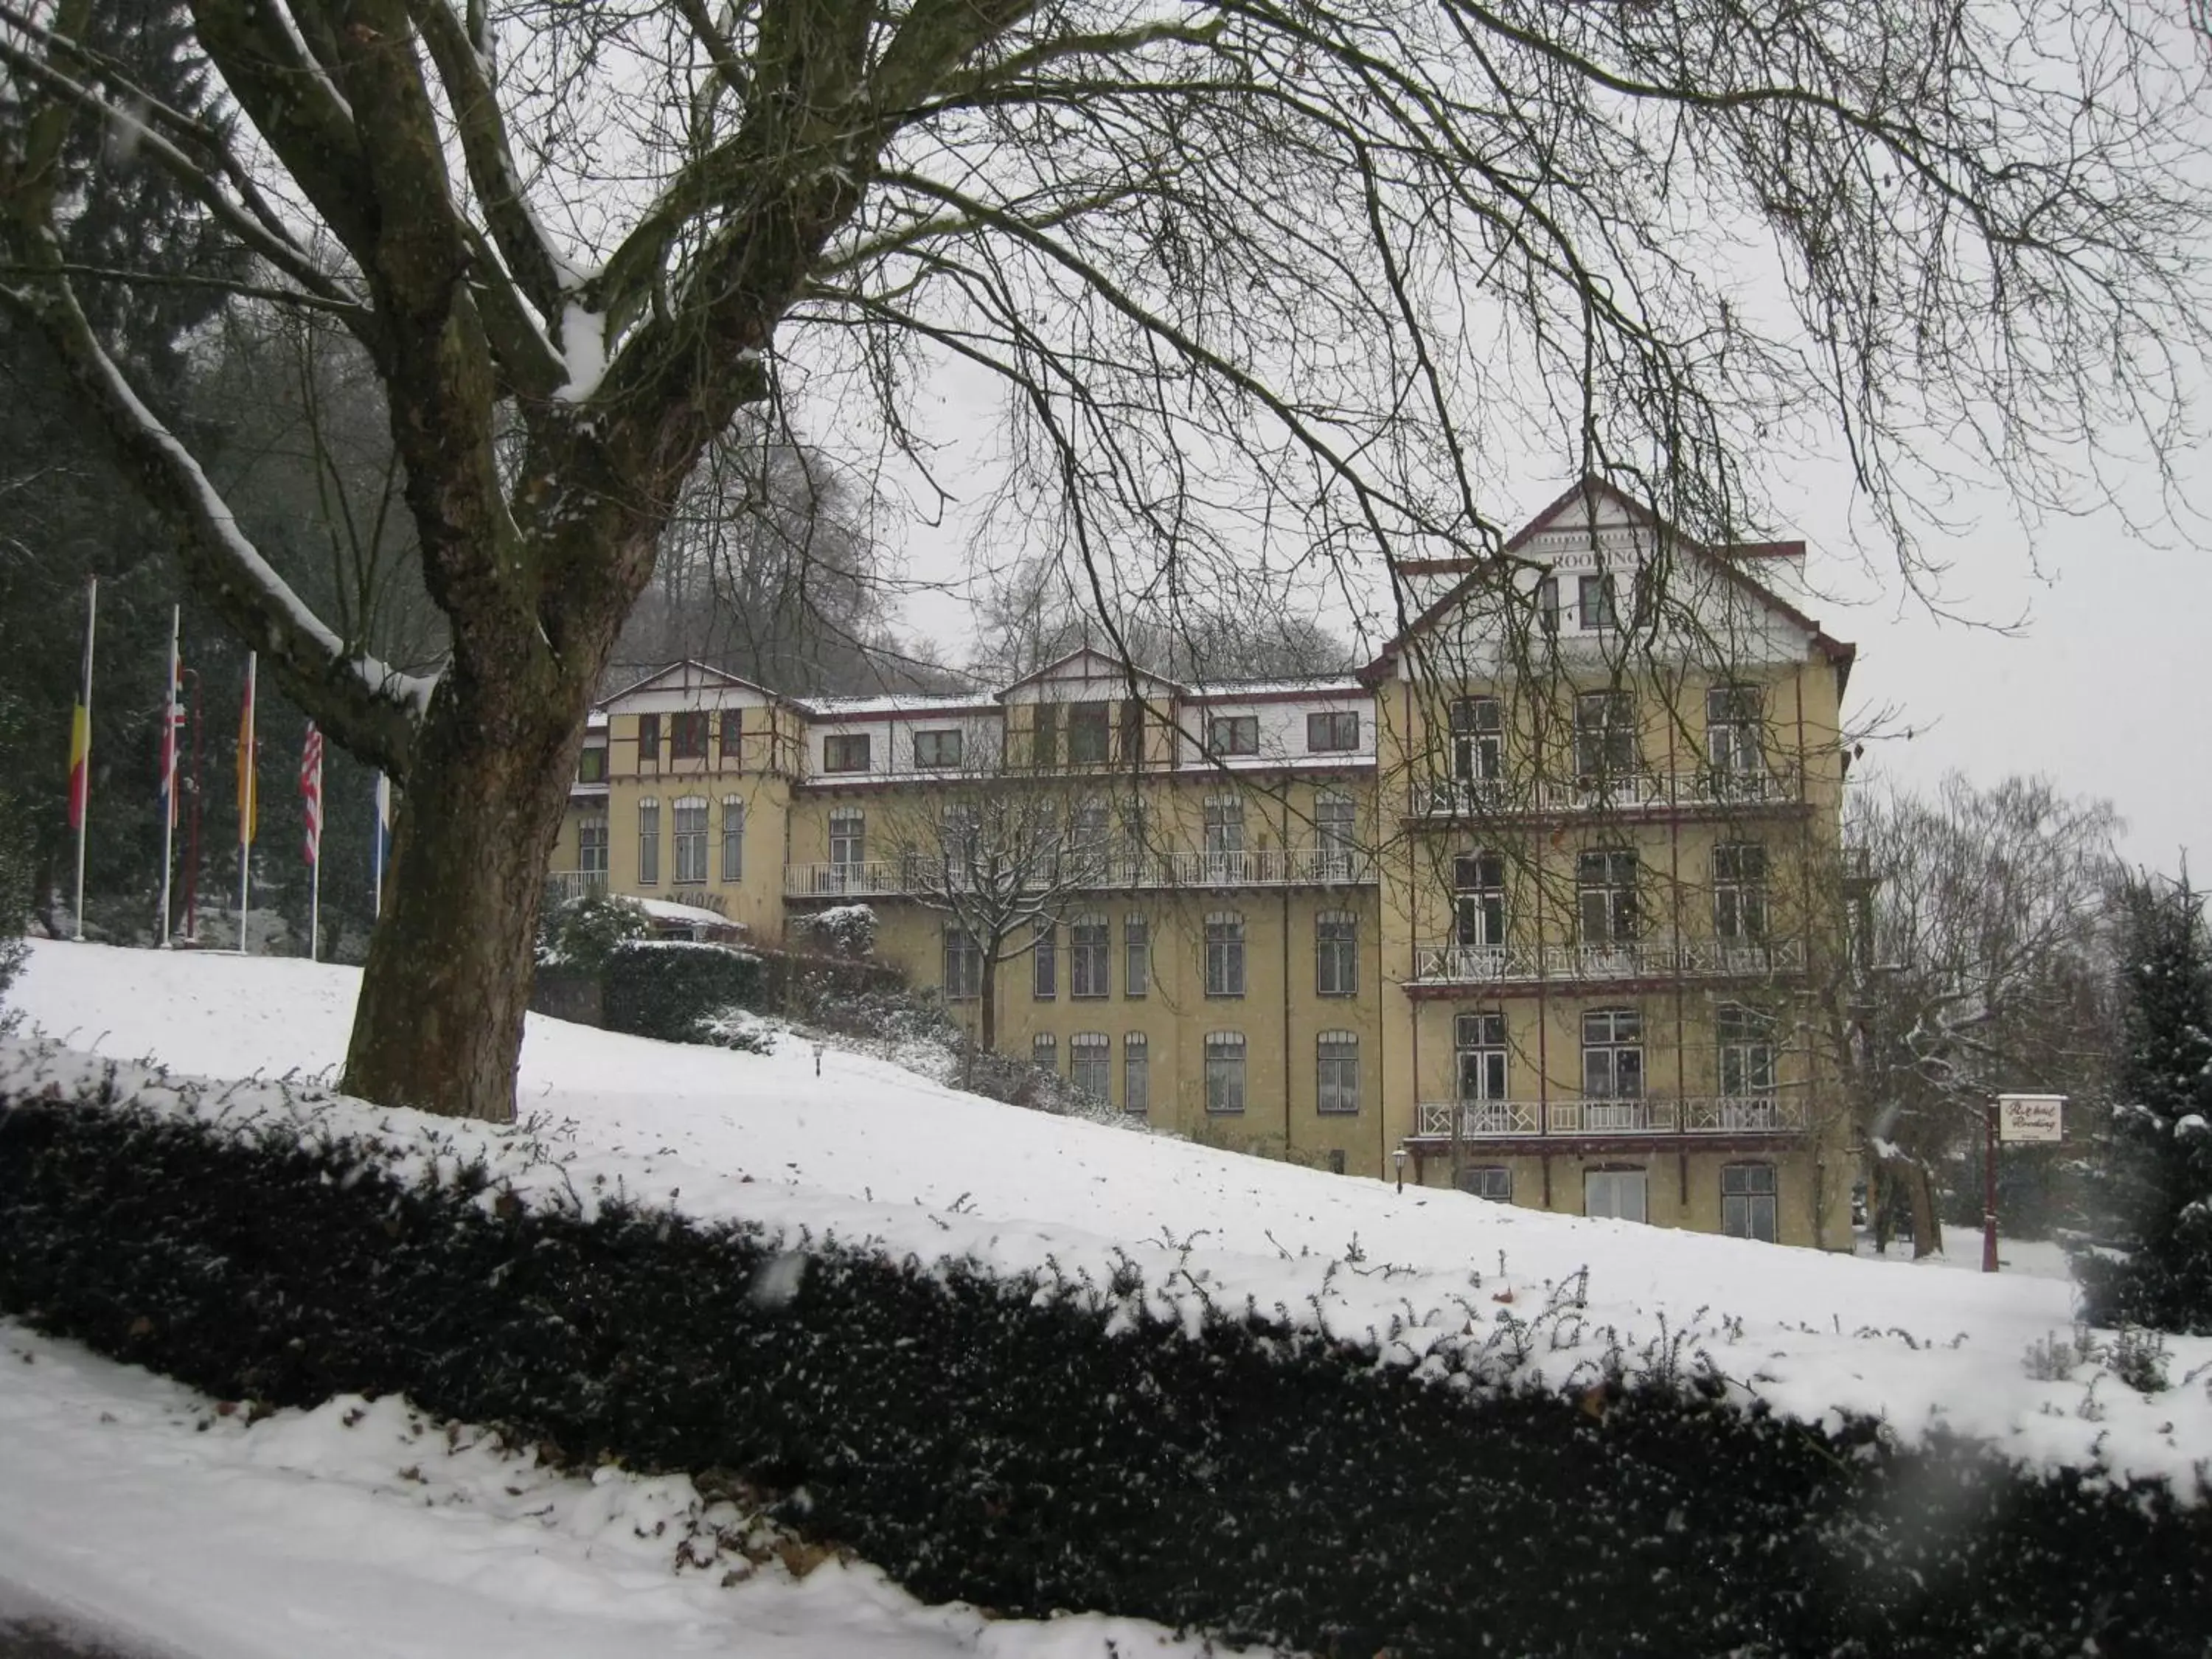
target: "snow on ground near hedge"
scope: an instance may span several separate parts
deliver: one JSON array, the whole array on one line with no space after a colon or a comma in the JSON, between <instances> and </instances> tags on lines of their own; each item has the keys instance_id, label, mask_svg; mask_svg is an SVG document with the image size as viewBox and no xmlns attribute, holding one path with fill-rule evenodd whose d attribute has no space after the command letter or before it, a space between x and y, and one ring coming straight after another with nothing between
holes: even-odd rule
<instances>
[{"instance_id":1,"label":"snow on ground near hedge","mask_svg":"<svg viewBox=\"0 0 2212 1659\"><path fill-rule=\"evenodd\" d=\"M933 1255L968 1253L1009 1272L1053 1263L1104 1280L1122 1251L1142 1267L1158 1305L1245 1302L1354 1338L1374 1332L1409 1364L1433 1348L1482 1343L1587 1267L1587 1310L1527 1358L1522 1371L1571 1387L1618 1344L1631 1354L1683 1331L1733 1384L1807 1420L1839 1408L1881 1417L1908 1443L1938 1423L2032 1462L2100 1463L2118 1474L2166 1475L2186 1496L2212 1471L2212 1340L2171 1339L2168 1390L2142 1397L2092 1364L2063 1381L2031 1378L2022 1363L2029 1344L2070 1330L2072 1286L2050 1276L1948 1272L1499 1206L1457 1194L1322 1174L1113 1126L1050 1117L961 1094L875 1058L828 1050L786 1036L769 1056L649 1042L532 1017L521 1060L522 1110L572 1124L566 1173L521 1170L514 1140L488 1128L342 1104L333 1122L426 1127L501 1160L528 1194L571 1181L583 1195L620 1189L709 1219L743 1218ZM39 944L14 1000L49 1035L119 1060L150 1055L178 1071L218 1078L333 1073L345 1046L356 973L301 962Z\"/></svg>"},{"instance_id":2,"label":"snow on ground near hedge","mask_svg":"<svg viewBox=\"0 0 2212 1659\"><path fill-rule=\"evenodd\" d=\"M0 1321L0 1584L13 1579L48 1613L143 1650L192 1659L611 1659L713 1654L729 1659L1146 1659L1221 1651L1136 1621L1087 1616L1050 1621L993 1621L963 1606L926 1607L865 1565L781 1557L729 1502L708 1504L685 1477L642 1477L605 1468L590 1478L556 1474L472 1431L426 1423L399 1400L340 1396L310 1412L281 1411L252 1425L180 1385Z\"/></svg>"}]
</instances>

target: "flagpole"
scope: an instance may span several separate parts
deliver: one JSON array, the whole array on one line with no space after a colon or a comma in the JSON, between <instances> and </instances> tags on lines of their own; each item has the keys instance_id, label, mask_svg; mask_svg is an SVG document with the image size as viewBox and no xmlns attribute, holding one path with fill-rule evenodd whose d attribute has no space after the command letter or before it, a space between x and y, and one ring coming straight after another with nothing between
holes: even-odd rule
<instances>
[{"instance_id":1,"label":"flagpole","mask_svg":"<svg viewBox=\"0 0 2212 1659\"><path fill-rule=\"evenodd\" d=\"M373 923L380 917L384 870L389 857L390 784L387 775L379 771L374 802L374 824L373 841Z\"/></svg>"},{"instance_id":2,"label":"flagpole","mask_svg":"<svg viewBox=\"0 0 2212 1659\"><path fill-rule=\"evenodd\" d=\"M82 730L81 750L73 719L73 760L71 794L77 832L75 873L75 939L84 940L84 889L88 813L91 711L98 585L96 574L88 580L87 626L82 659L81 709Z\"/></svg>"},{"instance_id":3,"label":"flagpole","mask_svg":"<svg viewBox=\"0 0 2212 1659\"><path fill-rule=\"evenodd\" d=\"M165 949L170 946L174 835L179 807L179 759L178 729L180 710L179 701L180 677L180 605L173 606L172 642L168 658L163 737L163 848L159 932L160 945Z\"/></svg>"},{"instance_id":4,"label":"flagpole","mask_svg":"<svg viewBox=\"0 0 2212 1659\"><path fill-rule=\"evenodd\" d=\"M323 810L323 740L318 726L311 720L306 728L300 780L304 831L303 847L311 871L311 901L309 940L310 962L319 960L319 846Z\"/></svg>"},{"instance_id":5,"label":"flagpole","mask_svg":"<svg viewBox=\"0 0 2212 1659\"><path fill-rule=\"evenodd\" d=\"M257 653L248 651L238 759L240 778L239 794L240 873L240 887L239 947L240 955L247 954L247 920L250 900L250 847L254 827L256 775L254 750L255 716L254 701Z\"/></svg>"}]
</instances>

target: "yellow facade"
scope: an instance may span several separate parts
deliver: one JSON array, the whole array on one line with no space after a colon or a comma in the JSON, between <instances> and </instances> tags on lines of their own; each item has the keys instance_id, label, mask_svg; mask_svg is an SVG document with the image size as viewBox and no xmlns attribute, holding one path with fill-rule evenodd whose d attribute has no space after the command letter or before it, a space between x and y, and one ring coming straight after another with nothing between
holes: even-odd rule
<instances>
[{"instance_id":1,"label":"yellow facade","mask_svg":"<svg viewBox=\"0 0 2212 1659\"><path fill-rule=\"evenodd\" d=\"M1793 549L1696 549L1601 489L1572 493L1515 539L1516 559L1496 566L1403 567L1420 618L1359 674L1308 682L1173 686L1085 651L993 695L795 699L686 663L610 699L594 731L554 863L556 882L714 909L771 943L826 905L866 902L879 917L878 952L975 1030L982 1010L955 951L942 872L958 857L995 847L1002 867L1039 832L1069 848L1008 884L1026 905L994 974L995 1041L1194 1140L1352 1173L1452 1187L1532 1206L1834 1247L1848 1245L1849 1139L1813 990L1830 945L1842 775L1838 708L1850 655L1775 591ZM1671 562L1670 615L1638 589L1633 620L1613 596L1658 547Z\"/></svg>"}]
</instances>

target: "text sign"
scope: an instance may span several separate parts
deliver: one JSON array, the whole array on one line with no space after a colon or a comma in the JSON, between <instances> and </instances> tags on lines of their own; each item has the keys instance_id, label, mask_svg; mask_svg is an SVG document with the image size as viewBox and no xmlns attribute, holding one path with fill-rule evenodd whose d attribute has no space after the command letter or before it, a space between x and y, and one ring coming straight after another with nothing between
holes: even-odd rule
<instances>
[{"instance_id":1,"label":"text sign","mask_svg":"<svg viewBox=\"0 0 2212 1659\"><path fill-rule=\"evenodd\" d=\"M2001 1140L2006 1143L2050 1143L2061 1141L2063 1096L2006 1095L1998 1097Z\"/></svg>"}]
</instances>

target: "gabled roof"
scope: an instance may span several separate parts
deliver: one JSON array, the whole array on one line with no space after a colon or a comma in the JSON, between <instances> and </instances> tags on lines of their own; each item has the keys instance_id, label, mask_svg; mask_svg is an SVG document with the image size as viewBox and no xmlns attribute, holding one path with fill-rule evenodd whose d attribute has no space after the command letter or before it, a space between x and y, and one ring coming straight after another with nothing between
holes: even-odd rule
<instances>
[{"instance_id":1,"label":"gabled roof","mask_svg":"<svg viewBox=\"0 0 2212 1659\"><path fill-rule=\"evenodd\" d=\"M1607 480L1588 476L1565 490L1504 543L1504 554L1516 554L1541 533L1571 526L1563 520L1570 508L1579 507L1587 520L1602 502L1618 508L1631 525L1650 529L1707 563L1723 578L1808 635L1814 648L1845 674L1856 656L1856 647L1830 636L1814 618L1741 568L1739 559L1801 554L1803 543L1769 543L1711 548L1658 519L1649 508ZM1375 684L1409 642L1455 610L1476 584L1501 568L1500 558L1414 561L1399 568L1409 574L1462 574L1459 580L1407 623L1358 675L1367 684Z\"/></svg>"},{"instance_id":2,"label":"gabled roof","mask_svg":"<svg viewBox=\"0 0 2212 1659\"><path fill-rule=\"evenodd\" d=\"M693 659L684 659L652 672L600 701L597 707L605 709L637 693L665 688L661 684L673 677L690 672L728 688L753 691L775 704L787 702L783 694Z\"/></svg>"},{"instance_id":3,"label":"gabled roof","mask_svg":"<svg viewBox=\"0 0 2212 1659\"><path fill-rule=\"evenodd\" d=\"M1182 694L1188 689L1177 683L1085 644L1002 687L995 695L1001 703L1018 688L1047 680L1075 678L1062 672L1080 661L1099 671L1081 678L1127 681L1133 677L1139 685Z\"/></svg>"}]
</instances>

